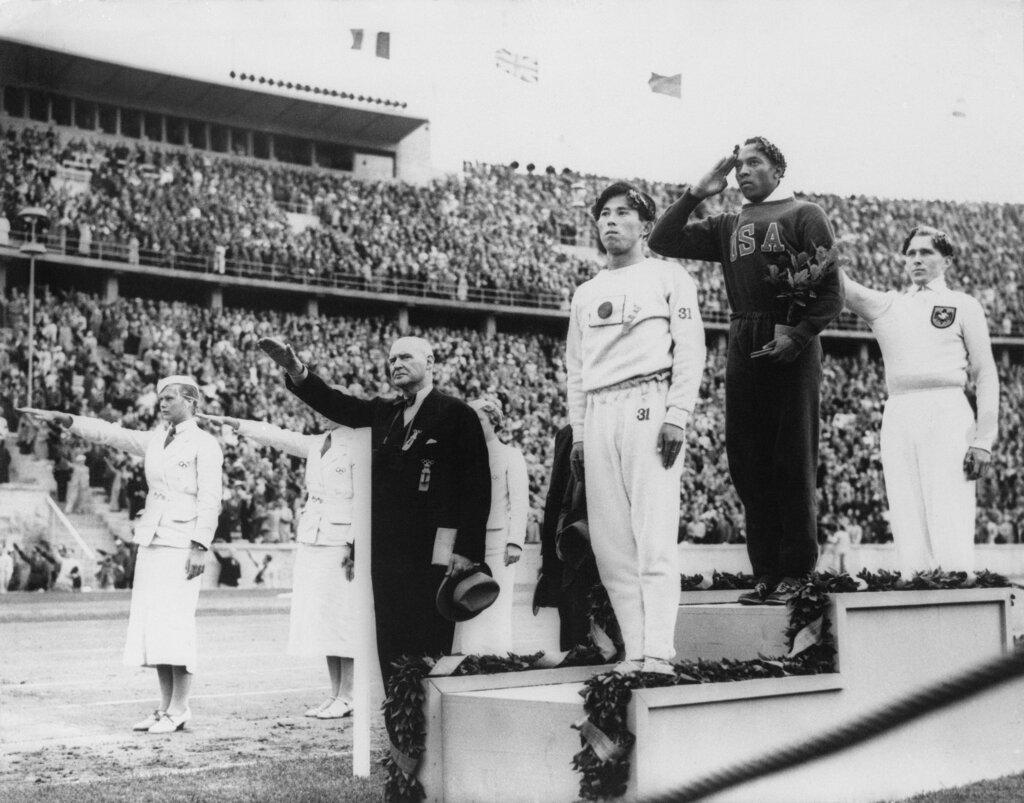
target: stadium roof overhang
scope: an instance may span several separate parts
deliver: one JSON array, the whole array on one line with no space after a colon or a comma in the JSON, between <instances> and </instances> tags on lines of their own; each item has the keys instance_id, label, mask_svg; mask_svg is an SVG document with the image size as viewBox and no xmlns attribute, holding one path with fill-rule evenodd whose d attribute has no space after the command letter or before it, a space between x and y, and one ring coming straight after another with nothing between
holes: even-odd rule
<instances>
[{"instance_id":1,"label":"stadium roof overhang","mask_svg":"<svg viewBox=\"0 0 1024 803\"><path fill-rule=\"evenodd\" d=\"M385 101L400 109L402 100L373 97L360 100L353 98L351 105L331 99L315 100L315 94L308 99L300 96L310 91L302 88L265 91L250 88L250 84L234 86L167 74L44 48L0 37L0 81L97 101L239 127L259 129L301 137L346 143L397 143L425 123L425 119L386 111Z\"/></svg>"}]
</instances>

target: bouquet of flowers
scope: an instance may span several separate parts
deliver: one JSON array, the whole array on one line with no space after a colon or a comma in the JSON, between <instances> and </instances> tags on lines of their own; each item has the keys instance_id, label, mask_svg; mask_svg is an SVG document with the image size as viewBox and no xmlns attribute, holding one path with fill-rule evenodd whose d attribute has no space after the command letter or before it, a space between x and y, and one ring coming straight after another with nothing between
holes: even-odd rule
<instances>
[{"instance_id":1,"label":"bouquet of flowers","mask_svg":"<svg viewBox=\"0 0 1024 803\"><path fill-rule=\"evenodd\" d=\"M810 301L818 297L818 291L827 277L834 275L845 261L838 241L828 249L818 246L813 253L797 252L787 249L779 255L778 262L769 266L765 281L779 288L776 297L786 308L786 324L792 326L798 322L800 310L806 307Z\"/></svg>"}]
</instances>

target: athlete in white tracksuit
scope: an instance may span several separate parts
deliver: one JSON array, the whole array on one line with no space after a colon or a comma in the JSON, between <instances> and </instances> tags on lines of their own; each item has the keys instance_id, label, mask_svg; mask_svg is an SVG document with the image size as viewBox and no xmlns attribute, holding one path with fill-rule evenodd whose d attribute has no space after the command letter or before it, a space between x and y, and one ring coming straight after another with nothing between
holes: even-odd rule
<instances>
[{"instance_id":1,"label":"athlete in white tracksuit","mask_svg":"<svg viewBox=\"0 0 1024 803\"><path fill-rule=\"evenodd\" d=\"M619 671L672 671L666 663L674 657L674 629L679 596L677 540L682 459L677 459L684 442L684 429L697 399L706 353L696 285L687 272L675 264L643 257L644 241L656 216L653 200L630 185L618 182L604 191L593 209L607 267L577 289L572 300L566 353L569 415L574 437L573 470L584 470L590 536L598 568L621 629L626 657Z\"/></svg>"},{"instance_id":2,"label":"athlete in white tracksuit","mask_svg":"<svg viewBox=\"0 0 1024 803\"><path fill-rule=\"evenodd\" d=\"M902 245L907 272L913 284L904 292L879 292L865 287L843 275L847 307L871 325L883 355L888 395L881 430L881 452L892 528L900 570L905 574L932 569L974 572L973 550L976 508L975 480L986 468L997 432L999 385L984 312L976 298L948 289L943 274L952 261L953 248L943 233L922 226L913 230ZM976 384L977 420L963 392L969 376Z\"/></svg>"}]
</instances>

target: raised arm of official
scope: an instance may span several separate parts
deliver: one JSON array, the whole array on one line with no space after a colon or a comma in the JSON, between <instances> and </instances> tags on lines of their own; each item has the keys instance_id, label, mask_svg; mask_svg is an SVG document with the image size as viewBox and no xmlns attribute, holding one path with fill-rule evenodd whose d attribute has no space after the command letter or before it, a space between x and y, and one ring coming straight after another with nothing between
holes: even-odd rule
<instances>
[{"instance_id":1,"label":"raised arm of official","mask_svg":"<svg viewBox=\"0 0 1024 803\"><path fill-rule=\"evenodd\" d=\"M286 387L311 408L337 423L354 428L372 426L374 405L372 401L360 399L329 386L315 372L309 371L300 384L296 384L290 376L286 376Z\"/></svg>"}]
</instances>

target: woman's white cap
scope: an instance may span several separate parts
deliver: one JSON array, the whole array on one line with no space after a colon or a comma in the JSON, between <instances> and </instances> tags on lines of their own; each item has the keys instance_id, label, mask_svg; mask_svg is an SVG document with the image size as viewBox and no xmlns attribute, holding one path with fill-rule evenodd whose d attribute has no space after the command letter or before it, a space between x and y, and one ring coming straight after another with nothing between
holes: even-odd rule
<instances>
[{"instance_id":1,"label":"woman's white cap","mask_svg":"<svg viewBox=\"0 0 1024 803\"><path fill-rule=\"evenodd\" d=\"M179 384L191 386L199 393L199 387L197 382L193 377L185 375L172 375L159 380L157 384L157 394L161 393L167 386Z\"/></svg>"}]
</instances>

